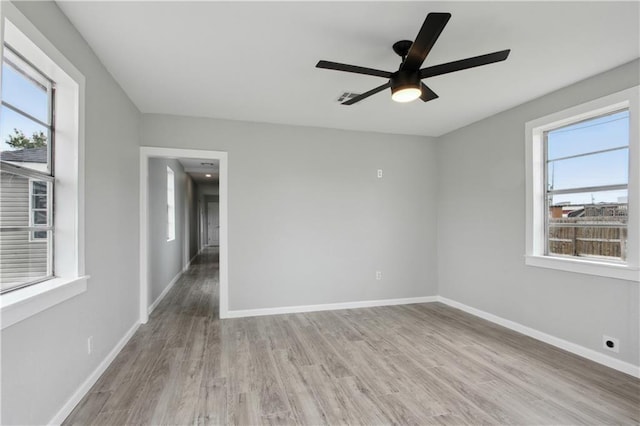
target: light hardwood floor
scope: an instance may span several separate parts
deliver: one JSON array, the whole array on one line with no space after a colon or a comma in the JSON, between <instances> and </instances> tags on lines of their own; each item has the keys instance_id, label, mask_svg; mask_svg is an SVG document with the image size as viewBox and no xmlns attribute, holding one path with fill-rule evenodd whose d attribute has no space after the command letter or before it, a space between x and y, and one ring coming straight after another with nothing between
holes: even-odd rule
<instances>
[{"instance_id":1,"label":"light hardwood floor","mask_svg":"<svg viewBox=\"0 0 640 426\"><path fill-rule=\"evenodd\" d=\"M270 424L364 424L368 425L389 424L638 424L640 420L640 380L607 368L438 303L222 320L217 319L217 253L210 249L202 254L151 315L149 323L141 327L92 389L63 424L230 424L247 425Z\"/></svg>"}]
</instances>

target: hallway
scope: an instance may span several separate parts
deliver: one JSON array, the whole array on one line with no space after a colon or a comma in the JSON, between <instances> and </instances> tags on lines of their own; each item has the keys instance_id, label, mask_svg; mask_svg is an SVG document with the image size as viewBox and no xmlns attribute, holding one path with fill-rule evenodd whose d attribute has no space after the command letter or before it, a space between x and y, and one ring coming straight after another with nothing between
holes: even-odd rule
<instances>
[{"instance_id":1,"label":"hallway","mask_svg":"<svg viewBox=\"0 0 640 426\"><path fill-rule=\"evenodd\" d=\"M209 248L202 252L137 333L63 424L153 424L233 424L242 425L277 424L573 424L634 423L639 421L640 381L623 374L448 307L435 303L222 320L218 319L217 281L218 249Z\"/></svg>"},{"instance_id":2,"label":"hallway","mask_svg":"<svg viewBox=\"0 0 640 426\"><path fill-rule=\"evenodd\" d=\"M65 421L64 425L81 424L119 425L128 424L182 424L196 412L200 386L204 384L206 392L224 387L224 380L219 379L219 358L204 357L205 346L208 353L219 353L220 322L218 318L218 247L206 247L194 260L189 268L152 313L147 324L141 326L100 379ZM209 382L203 382L204 374L215 379Z\"/></svg>"}]
</instances>

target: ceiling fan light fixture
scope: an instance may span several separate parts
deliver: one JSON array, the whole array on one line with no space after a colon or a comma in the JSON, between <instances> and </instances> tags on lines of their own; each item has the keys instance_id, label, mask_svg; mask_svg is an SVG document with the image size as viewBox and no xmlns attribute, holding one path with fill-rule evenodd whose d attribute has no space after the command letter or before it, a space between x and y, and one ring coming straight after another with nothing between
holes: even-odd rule
<instances>
[{"instance_id":1,"label":"ceiling fan light fixture","mask_svg":"<svg viewBox=\"0 0 640 426\"><path fill-rule=\"evenodd\" d=\"M405 103L413 101L417 99L422 95L422 90L418 87L405 87L401 88L392 89L392 100L401 103Z\"/></svg>"},{"instance_id":2,"label":"ceiling fan light fixture","mask_svg":"<svg viewBox=\"0 0 640 426\"><path fill-rule=\"evenodd\" d=\"M404 103L413 101L417 99L422 95L421 82L419 75L415 73L398 72L393 74L390 80L393 101Z\"/></svg>"}]
</instances>

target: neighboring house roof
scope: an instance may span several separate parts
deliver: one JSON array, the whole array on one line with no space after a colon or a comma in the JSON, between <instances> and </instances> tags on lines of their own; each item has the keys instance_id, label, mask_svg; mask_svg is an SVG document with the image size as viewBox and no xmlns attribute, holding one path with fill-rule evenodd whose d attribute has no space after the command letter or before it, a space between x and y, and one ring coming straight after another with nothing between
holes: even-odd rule
<instances>
[{"instance_id":1,"label":"neighboring house roof","mask_svg":"<svg viewBox=\"0 0 640 426\"><path fill-rule=\"evenodd\" d=\"M567 215L567 217L584 217L585 215L585 209L583 206L583 208L569 212Z\"/></svg>"},{"instance_id":2,"label":"neighboring house roof","mask_svg":"<svg viewBox=\"0 0 640 426\"><path fill-rule=\"evenodd\" d=\"M0 153L0 160L4 161L15 162L43 163L47 163L47 147L41 147L39 148L26 149L11 151L4 151Z\"/></svg>"}]
</instances>

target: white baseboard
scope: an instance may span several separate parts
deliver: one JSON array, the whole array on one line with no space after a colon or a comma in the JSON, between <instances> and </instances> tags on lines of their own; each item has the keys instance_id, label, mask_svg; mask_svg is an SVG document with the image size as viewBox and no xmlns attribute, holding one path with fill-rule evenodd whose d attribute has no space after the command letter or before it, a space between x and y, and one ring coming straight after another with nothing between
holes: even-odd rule
<instances>
[{"instance_id":1,"label":"white baseboard","mask_svg":"<svg viewBox=\"0 0 640 426\"><path fill-rule=\"evenodd\" d=\"M585 347L545 333L515 322L441 296L437 296L437 301L512 330L546 343L595 362L625 373L635 377L640 378L640 367Z\"/></svg>"},{"instance_id":2,"label":"white baseboard","mask_svg":"<svg viewBox=\"0 0 640 426\"><path fill-rule=\"evenodd\" d=\"M187 271L196 257L202 252L202 249L201 249L196 252L196 253L188 262L183 268L183 273Z\"/></svg>"},{"instance_id":3,"label":"white baseboard","mask_svg":"<svg viewBox=\"0 0 640 426\"><path fill-rule=\"evenodd\" d=\"M324 304L310 305L292 306L272 308L253 309L247 310L229 310L224 318L235 318L296 313L335 310L350 309L371 307L412 304L433 302L437 301L437 296L425 296L421 297L390 299L350 302Z\"/></svg>"},{"instance_id":4,"label":"white baseboard","mask_svg":"<svg viewBox=\"0 0 640 426\"><path fill-rule=\"evenodd\" d=\"M148 310L148 314L149 316L166 295L181 277L184 272L185 271L180 271L171 281L153 303L149 306Z\"/></svg>"},{"instance_id":5,"label":"white baseboard","mask_svg":"<svg viewBox=\"0 0 640 426\"><path fill-rule=\"evenodd\" d=\"M127 343L137 330L141 323L136 322L125 334L122 338L84 382L80 386L58 412L54 416L48 424L51 425L60 425L73 410L76 406L89 391Z\"/></svg>"}]
</instances>

